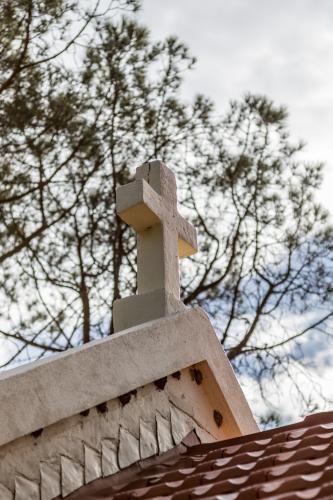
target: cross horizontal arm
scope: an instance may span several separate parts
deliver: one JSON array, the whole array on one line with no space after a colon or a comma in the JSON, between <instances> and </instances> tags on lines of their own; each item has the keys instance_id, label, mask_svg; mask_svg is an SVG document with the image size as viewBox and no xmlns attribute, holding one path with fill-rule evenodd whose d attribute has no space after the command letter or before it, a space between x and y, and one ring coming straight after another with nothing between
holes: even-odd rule
<instances>
[{"instance_id":1,"label":"cross horizontal arm","mask_svg":"<svg viewBox=\"0 0 333 500\"><path fill-rule=\"evenodd\" d=\"M171 314L184 308L184 304L180 301L179 258L194 254L197 250L197 240L195 228L180 215L177 208L177 188L175 176L169 168L161 162L157 160L144 164L137 168L134 182L118 188L116 194L116 208L118 216L137 232L137 295L132 297L116 301L114 311L114 321L117 331L135 324Z\"/></svg>"},{"instance_id":2,"label":"cross horizontal arm","mask_svg":"<svg viewBox=\"0 0 333 500\"><path fill-rule=\"evenodd\" d=\"M168 213L162 198L145 180L139 179L128 184L117 188L116 199L116 207L119 217L138 232L141 232L159 223L162 223L168 219L178 234L178 249L179 257L184 257L189 256L197 252L197 238L196 229L187 221L182 216L178 214L173 219L172 214Z\"/></svg>"},{"instance_id":3,"label":"cross horizontal arm","mask_svg":"<svg viewBox=\"0 0 333 500\"><path fill-rule=\"evenodd\" d=\"M116 207L119 217L132 227L138 232L140 232L162 221L163 215L163 205L161 197L145 180L136 180L135 181L123 186L117 187L116 198Z\"/></svg>"},{"instance_id":4,"label":"cross horizontal arm","mask_svg":"<svg viewBox=\"0 0 333 500\"><path fill-rule=\"evenodd\" d=\"M177 220L178 238L178 245L179 257L186 257L192 255L196 253L198 249L197 240L197 232L193 225L191 224L181 216L178 214Z\"/></svg>"}]
</instances>

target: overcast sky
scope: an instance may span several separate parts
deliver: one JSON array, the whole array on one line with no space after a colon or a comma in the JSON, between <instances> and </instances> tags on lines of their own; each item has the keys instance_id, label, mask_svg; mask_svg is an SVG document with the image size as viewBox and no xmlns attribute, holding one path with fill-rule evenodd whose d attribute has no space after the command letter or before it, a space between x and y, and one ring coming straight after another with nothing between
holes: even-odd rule
<instances>
[{"instance_id":1,"label":"overcast sky","mask_svg":"<svg viewBox=\"0 0 333 500\"><path fill-rule=\"evenodd\" d=\"M290 114L290 132L295 139L304 139L308 144L306 152L308 158L322 161L326 164L324 184L321 194L322 200L333 214L333 198L331 191L333 180L333 0L143 0L143 8L140 17L149 27L155 40L170 35L176 35L187 44L198 59L196 69L186 78L185 89L188 96L201 92L211 97L217 105L217 110L223 112L230 99L239 97L247 91L266 94L276 102L287 106Z\"/></svg>"},{"instance_id":2,"label":"overcast sky","mask_svg":"<svg viewBox=\"0 0 333 500\"><path fill-rule=\"evenodd\" d=\"M306 157L310 160L322 161L326 164L323 187L319 197L333 215L333 196L331 192L333 182L333 0L143 0L143 9L140 15L142 20L150 29L154 40L170 35L176 35L189 46L192 52L198 59L196 69L188 75L185 84L185 92L189 98L200 91L215 100L218 113L223 113L230 99L238 98L248 91L265 94L277 103L287 106L289 113L289 127L292 138L305 140L307 144ZM329 363L323 354L328 352L326 342L316 347L309 341L310 352L307 358L311 360L326 397L333 398L333 376L332 349L329 350ZM292 420L300 419L291 384L282 376L279 382L285 389L282 395L277 395L276 407ZM243 386L255 412L260 413L263 407L255 389L251 388L251 380L243 380Z\"/></svg>"}]
</instances>

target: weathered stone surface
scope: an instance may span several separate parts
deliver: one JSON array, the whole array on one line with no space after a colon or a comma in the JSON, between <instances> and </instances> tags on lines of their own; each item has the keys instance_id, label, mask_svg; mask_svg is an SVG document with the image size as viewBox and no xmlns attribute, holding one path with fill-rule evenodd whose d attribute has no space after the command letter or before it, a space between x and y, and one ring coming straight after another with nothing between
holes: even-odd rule
<instances>
[{"instance_id":1,"label":"weathered stone surface","mask_svg":"<svg viewBox=\"0 0 333 500\"><path fill-rule=\"evenodd\" d=\"M61 483L60 464L56 462L51 461L40 462L41 493L41 500L51 500L60 495L61 493Z\"/></svg>"},{"instance_id":2,"label":"weathered stone surface","mask_svg":"<svg viewBox=\"0 0 333 500\"><path fill-rule=\"evenodd\" d=\"M203 429L197 426L195 429L197 435L201 443L209 443L216 442L216 440L214 435L209 433Z\"/></svg>"},{"instance_id":3,"label":"weathered stone surface","mask_svg":"<svg viewBox=\"0 0 333 500\"><path fill-rule=\"evenodd\" d=\"M75 461L68 457L62 456L61 459L61 478L62 482L61 486L62 492L62 496L65 497L77 489L84 485L84 469L83 465Z\"/></svg>"},{"instance_id":4,"label":"weathered stone surface","mask_svg":"<svg viewBox=\"0 0 333 500\"><path fill-rule=\"evenodd\" d=\"M158 450L157 433L156 422L146 422L140 419L140 454L142 459L144 459L157 454Z\"/></svg>"},{"instance_id":5,"label":"weathered stone surface","mask_svg":"<svg viewBox=\"0 0 333 500\"><path fill-rule=\"evenodd\" d=\"M4 402L0 411L0 441L16 434L18 439L0 447L0 482L11 491L14 491L15 474L19 473L26 478L39 478L40 463L51 458L59 462L61 455L70 457L80 464L84 462L84 441L97 450L102 450L102 439L119 437L119 424L135 437L139 437L139 427L140 419L147 423L155 418L156 411L164 417L157 417L157 428L159 452L168 451L174 444L170 430L170 418L162 420L170 411L170 403L195 420L197 435L205 442L233 437L257 428L227 359L205 314L200 310L187 310L164 319L122 332L106 339L29 366L0 375L0 395ZM111 474L118 469L118 456L110 452L103 461L103 475ZM214 418L215 411L223 415L223 424L218 427ZM193 370L201 371L200 385L191 376ZM129 402L124 405L117 398L126 393L130 394ZM162 389L157 389L155 382L167 377L167 382ZM29 434L36 429L44 428L37 440ZM175 442L179 442L185 430L179 432L174 429ZM108 411L103 413L94 406L101 403ZM11 415L6 403L11 407L15 402L16 408ZM89 412L82 416L77 412L88 408ZM176 378L170 375L178 371L181 375ZM24 414L26 419L16 419L19 414ZM140 443L142 454L148 454ZM138 446L135 457L140 456ZM128 457L121 466L129 462ZM82 377L86 383L82 387ZM28 398L31 404L25 405Z\"/></svg>"},{"instance_id":6,"label":"weathered stone surface","mask_svg":"<svg viewBox=\"0 0 333 500\"><path fill-rule=\"evenodd\" d=\"M149 292L163 288L179 300L179 275L178 252L178 242L177 233L166 224L157 224L139 233L137 238L138 244L138 256L137 260L138 264L138 294Z\"/></svg>"},{"instance_id":7,"label":"weathered stone surface","mask_svg":"<svg viewBox=\"0 0 333 500\"><path fill-rule=\"evenodd\" d=\"M7 488L3 485L0 484L0 499L3 500L13 500L14 496L12 492Z\"/></svg>"},{"instance_id":8,"label":"weathered stone surface","mask_svg":"<svg viewBox=\"0 0 333 500\"><path fill-rule=\"evenodd\" d=\"M137 168L136 175L137 180L145 180L161 197L166 203L167 211L173 215L173 221L177 227L178 235L178 253L179 257L189 256L197 251L197 242L196 229L182 217L177 212L177 189L175 176L172 171L159 161L153 161L144 164ZM163 215L158 207L158 215L160 220L163 220Z\"/></svg>"},{"instance_id":9,"label":"weathered stone surface","mask_svg":"<svg viewBox=\"0 0 333 500\"><path fill-rule=\"evenodd\" d=\"M101 444L102 448L102 471L104 478L119 471L118 460L117 456L118 454L118 441L114 439L104 439Z\"/></svg>"},{"instance_id":10,"label":"weathered stone surface","mask_svg":"<svg viewBox=\"0 0 333 500\"><path fill-rule=\"evenodd\" d=\"M192 418L187 415L182 411L177 408L172 404L170 408L171 420L171 430L173 439L176 445L180 444L183 439L193 430L196 428L196 425Z\"/></svg>"},{"instance_id":11,"label":"weathered stone surface","mask_svg":"<svg viewBox=\"0 0 333 500\"><path fill-rule=\"evenodd\" d=\"M257 431L258 428L228 360L205 313L199 309L185 311L126 331L46 359L13 370L9 370L0 374L0 396L2 403L0 411L0 446L13 440L77 414L82 411L126 393L184 368L206 360L212 374L211 383L215 384L214 401L221 400L219 410L223 415L223 432L230 437Z\"/></svg>"},{"instance_id":12,"label":"weathered stone surface","mask_svg":"<svg viewBox=\"0 0 333 500\"><path fill-rule=\"evenodd\" d=\"M161 308L155 300L148 301L140 299L140 295L154 293L159 290L164 290L166 296L170 295L174 301L180 302L179 263L179 257L190 255L197 252L196 229L177 212L177 204L176 181L172 171L159 161L153 161L143 165L136 170L136 181L117 189L117 211L120 217L138 232L137 240L138 244L137 272L138 294L132 297L130 303L132 307L128 308L128 299L121 299L115 303L113 310L113 319L116 331L125 329L133 325L167 315L172 313L168 308ZM176 310L181 309L180 304Z\"/></svg>"},{"instance_id":13,"label":"weathered stone surface","mask_svg":"<svg viewBox=\"0 0 333 500\"><path fill-rule=\"evenodd\" d=\"M86 484L102 476L102 472L101 455L98 451L85 444L84 447L85 474L85 482Z\"/></svg>"},{"instance_id":14,"label":"weathered stone surface","mask_svg":"<svg viewBox=\"0 0 333 500\"><path fill-rule=\"evenodd\" d=\"M163 453L171 449L174 445L172 437L171 429L171 425L170 421L159 414L156 415L157 433L158 441L159 453Z\"/></svg>"},{"instance_id":15,"label":"weathered stone surface","mask_svg":"<svg viewBox=\"0 0 333 500\"><path fill-rule=\"evenodd\" d=\"M16 500L39 500L40 488L43 500L49 500L60 493L64 496L99 477L111 474L139 460L168 450L180 442L194 429L205 438L226 438L258 430L228 361L205 314L200 310L186 310L179 299L179 257L189 255L196 250L196 231L177 211L176 181L173 173L160 162L150 162L138 168L135 182L119 189L117 205L120 216L138 231L138 295L116 302L114 312L115 328L122 329L163 316L167 317L125 330L111 337L0 375L0 480L5 488L3 496L16 489ZM180 377L170 377L174 372L180 373ZM190 372L201 376L191 377Z\"/></svg>"},{"instance_id":16,"label":"weathered stone surface","mask_svg":"<svg viewBox=\"0 0 333 500\"><path fill-rule=\"evenodd\" d=\"M0 449L0 480L8 487L14 489L11 478L17 471L26 477L38 477L40 468L56 475L57 471L48 471L48 466L59 464L61 455L68 456L89 468L89 453L84 454L84 444L88 443L92 451L102 452L102 464L104 477L118 471L118 453L119 427L121 426L135 436L139 437L141 458L158 451L156 434L154 446L154 435L157 431L157 427L154 423L156 414L164 415L170 421L170 406L176 405L181 411L179 418L186 418L187 413L193 414L193 405L195 405L198 422L196 429L198 435L202 436L203 430L198 425L205 425L213 435L204 434L203 443L219 437L219 432L212 417L213 411L204 389L209 378L204 374L203 383L199 386L193 382L190 374L194 369L190 367L181 371L178 378L169 376L137 389L125 399L127 403L123 404L118 399L106 402L103 408L109 409L105 413L93 408L83 416L78 415L62 421L45 429L38 439L38 446L34 445L35 441L29 436L20 439ZM100 474L98 464L93 460L93 477L87 472L86 481L96 477ZM164 445L164 449L170 449L174 443L170 435L170 422L167 422L169 445ZM207 407L207 411L199 410ZM93 452L93 458L97 458ZM209 417L211 422L209 427Z\"/></svg>"},{"instance_id":17,"label":"weathered stone surface","mask_svg":"<svg viewBox=\"0 0 333 500\"><path fill-rule=\"evenodd\" d=\"M141 324L152 320L156 320L162 317L171 315L177 312L186 310L185 305L164 289L160 289L136 295L130 296L123 299L116 300L113 305L114 323L115 330L118 331L130 328L138 324Z\"/></svg>"},{"instance_id":18,"label":"weathered stone surface","mask_svg":"<svg viewBox=\"0 0 333 500\"><path fill-rule=\"evenodd\" d=\"M120 431L119 441L118 456L118 461L120 468L124 468L140 460L139 441L138 439L125 429L121 428Z\"/></svg>"},{"instance_id":19,"label":"weathered stone surface","mask_svg":"<svg viewBox=\"0 0 333 500\"><path fill-rule=\"evenodd\" d=\"M39 483L35 481L30 480L22 476L17 475L15 481L15 500L40 500L40 492Z\"/></svg>"},{"instance_id":20,"label":"weathered stone surface","mask_svg":"<svg viewBox=\"0 0 333 500\"><path fill-rule=\"evenodd\" d=\"M161 221L163 217L163 209L161 197L148 183L138 179L126 185L118 187L116 205L117 213L120 214L123 220L130 225L137 231L142 231L155 224Z\"/></svg>"}]
</instances>

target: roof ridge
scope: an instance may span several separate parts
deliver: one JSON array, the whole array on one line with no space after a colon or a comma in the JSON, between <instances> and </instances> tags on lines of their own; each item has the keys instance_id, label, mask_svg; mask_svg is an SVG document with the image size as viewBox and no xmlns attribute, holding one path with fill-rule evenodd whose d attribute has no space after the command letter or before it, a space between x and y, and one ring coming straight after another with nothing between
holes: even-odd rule
<instances>
[{"instance_id":1,"label":"roof ridge","mask_svg":"<svg viewBox=\"0 0 333 500\"><path fill-rule=\"evenodd\" d=\"M223 448L248 442L259 441L266 439L274 435L281 434L287 431L292 431L292 430L305 428L307 429L328 423L333 423L333 411L326 411L315 414L311 414L305 417L302 421L294 423L276 427L269 429L228 439L206 444L197 445L201 450L206 449L213 449L219 446L223 443ZM191 447L191 452L195 451L195 447ZM310 426L306 424L311 424Z\"/></svg>"}]
</instances>

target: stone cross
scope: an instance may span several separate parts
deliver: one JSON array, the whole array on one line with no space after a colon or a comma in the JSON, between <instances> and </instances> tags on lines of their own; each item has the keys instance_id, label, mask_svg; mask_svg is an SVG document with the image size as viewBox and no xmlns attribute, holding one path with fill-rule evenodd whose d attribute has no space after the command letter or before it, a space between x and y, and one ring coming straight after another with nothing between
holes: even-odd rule
<instances>
[{"instance_id":1,"label":"stone cross","mask_svg":"<svg viewBox=\"0 0 333 500\"><path fill-rule=\"evenodd\" d=\"M117 188L116 205L118 215L137 232L137 295L115 301L113 311L113 323L116 331L173 313L185 307L180 300L179 267L179 258L194 254L197 250L196 229L177 212L177 192L175 176L169 168L159 161L152 161L137 168L134 182Z\"/></svg>"}]
</instances>

